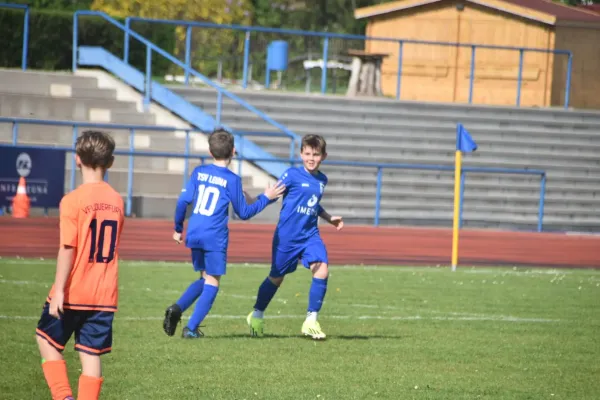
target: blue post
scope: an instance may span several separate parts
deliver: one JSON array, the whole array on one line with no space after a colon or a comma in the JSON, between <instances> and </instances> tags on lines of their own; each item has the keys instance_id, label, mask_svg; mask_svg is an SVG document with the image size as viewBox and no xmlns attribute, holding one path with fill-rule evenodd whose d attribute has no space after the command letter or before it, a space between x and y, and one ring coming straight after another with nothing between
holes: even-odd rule
<instances>
[{"instance_id":1,"label":"blue post","mask_svg":"<svg viewBox=\"0 0 600 400\"><path fill-rule=\"evenodd\" d=\"M75 174L76 166L75 153L73 153L71 161L71 168L70 183L70 187L71 191L75 189ZM78 136L78 129L77 125L73 125L73 133L72 137L73 141L72 147L73 145L73 150L75 150L75 146Z\"/></svg>"},{"instance_id":2,"label":"blue post","mask_svg":"<svg viewBox=\"0 0 600 400\"><path fill-rule=\"evenodd\" d=\"M460 187L459 208L459 228L462 228L463 223L463 219L462 217L463 213L464 199L465 184L466 178L466 173L462 170L461 169L460 183Z\"/></svg>"},{"instance_id":3,"label":"blue post","mask_svg":"<svg viewBox=\"0 0 600 400\"><path fill-rule=\"evenodd\" d=\"M129 50L129 41L130 43L129 36L129 32L131 28L131 22L130 17L127 17L125 21L125 25L126 29L124 32L124 44L123 61L128 64Z\"/></svg>"},{"instance_id":4,"label":"blue post","mask_svg":"<svg viewBox=\"0 0 600 400\"><path fill-rule=\"evenodd\" d=\"M475 71L475 56L476 46L472 44L471 48L472 52L471 57L470 74L469 95L469 104L472 104L473 98L474 77Z\"/></svg>"},{"instance_id":5,"label":"blue post","mask_svg":"<svg viewBox=\"0 0 600 400\"><path fill-rule=\"evenodd\" d=\"M12 131L12 143L13 145L17 145L18 137L18 124L15 120L15 122L13 122Z\"/></svg>"},{"instance_id":6,"label":"blue post","mask_svg":"<svg viewBox=\"0 0 600 400\"><path fill-rule=\"evenodd\" d=\"M516 106L520 106L521 89L522 81L523 60L524 58L524 50L520 48L519 53L520 53L519 60L518 81L517 91Z\"/></svg>"},{"instance_id":7,"label":"blue post","mask_svg":"<svg viewBox=\"0 0 600 400\"><path fill-rule=\"evenodd\" d=\"M565 106L564 104L565 109L568 109L570 100L570 92L571 82L572 68L573 54L569 53L567 68L566 86L565 91Z\"/></svg>"},{"instance_id":8,"label":"blue post","mask_svg":"<svg viewBox=\"0 0 600 400\"><path fill-rule=\"evenodd\" d=\"M295 154L295 141L293 137L292 136L290 143L290 149L289 158L292 159L294 158Z\"/></svg>"},{"instance_id":9,"label":"blue post","mask_svg":"<svg viewBox=\"0 0 600 400\"><path fill-rule=\"evenodd\" d=\"M185 55L185 63L187 67L185 71L185 85L189 85L189 76L191 65L191 48L192 30L192 26L188 24L186 32Z\"/></svg>"},{"instance_id":10,"label":"blue post","mask_svg":"<svg viewBox=\"0 0 600 400\"><path fill-rule=\"evenodd\" d=\"M381 192L382 182L382 167L378 167L377 174L376 199L375 210L375 221L374 225L379 227L380 213Z\"/></svg>"},{"instance_id":11,"label":"blue post","mask_svg":"<svg viewBox=\"0 0 600 400\"><path fill-rule=\"evenodd\" d=\"M25 7L24 24L23 40L22 59L22 69L25 70L27 69L28 42L29 30L29 7L27 7L26 9Z\"/></svg>"},{"instance_id":12,"label":"blue post","mask_svg":"<svg viewBox=\"0 0 600 400\"><path fill-rule=\"evenodd\" d=\"M242 159L241 152L237 152L238 170L237 172L238 176L242 177ZM241 136L237 136L240 138L240 142L242 138ZM241 151L243 151L242 149ZM243 147L243 144L242 145Z\"/></svg>"},{"instance_id":13,"label":"blue post","mask_svg":"<svg viewBox=\"0 0 600 400\"><path fill-rule=\"evenodd\" d=\"M245 35L244 48L243 71L243 81L242 86L245 90L247 88L248 78L249 61L250 41L250 31L246 31Z\"/></svg>"},{"instance_id":14,"label":"blue post","mask_svg":"<svg viewBox=\"0 0 600 400\"><path fill-rule=\"evenodd\" d=\"M403 41L399 41L399 45L398 64L397 80L396 95L396 99L398 100L400 99L401 81L402 70L403 56Z\"/></svg>"},{"instance_id":15,"label":"blue post","mask_svg":"<svg viewBox=\"0 0 600 400\"><path fill-rule=\"evenodd\" d=\"M184 172L183 183L183 187L185 187L186 186L189 172L189 165L190 143L190 133L187 129L185 132L185 144L184 153L186 157L185 156Z\"/></svg>"},{"instance_id":16,"label":"blue post","mask_svg":"<svg viewBox=\"0 0 600 400\"><path fill-rule=\"evenodd\" d=\"M546 180L546 175L544 172L541 176L541 180L540 199L539 203L538 220L538 225L537 230L538 232L542 232L543 228L543 224L544 208L545 202Z\"/></svg>"},{"instance_id":17,"label":"blue post","mask_svg":"<svg viewBox=\"0 0 600 400\"><path fill-rule=\"evenodd\" d=\"M321 93L324 94L326 93L327 85L327 70L328 56L329 38L325 36L323 46L323 64L321 80Z\"/></svg>"},{"instance_id":18,"label":"blue post","mask_svg":"<svg viewBox=\"0 0 600 400\"><path fill-rule=\"evenodd\" d=\"M152 50L147 44L146 70L146 79L145 86L144 101L144 105L145 111L148 111L150 103L150 96L152 76L151 68Z\"/></svg>"},{"instance_id":19,"label":"blue post","mask_svg":"<svg viewBox=\"0 0 600 400\"><path fill-rule=\"evenodd\" d=\"M126 217L131 215L132 202L133 182L134 158L133 153L135 149L134 140L135 131L132 127L130 130L129 143L129 149L130 153L128 161L128 175L127 190L126 213Z\"/></svg>"},{"instance_id":20,"label":"blue post","mask_svg":"<svg viewBox=\"0 0 600 400\"><path fill-rule=\"evenodd\" d=\"M77 58L78 36L78 16L76 11L73 18L73 30L72 51L72 73L76 72L77 66Z\"/></svg>"},{"instance_id":21,"label":"blue post","mask_svg":"<svg viewBox=\"0 0 600 400\"><path fill-rule=\"evenodd\" d=\"M266 71L265 84L265 88L268 90L270 86L270 71L268 63L267 64Z\"/></svg>"},{"instance_id":22,"label":"blue post","mask_svg":"<svg viewBox=\"0 0 600 400\"><path fill-rule=\"evenodd\" d=\"M220 90L219 90L217 96L217 101L216 120L216 124L219 125L221 124L222 103L223 101L222 95L222 91Z\"/></svg>"}]
</instances>

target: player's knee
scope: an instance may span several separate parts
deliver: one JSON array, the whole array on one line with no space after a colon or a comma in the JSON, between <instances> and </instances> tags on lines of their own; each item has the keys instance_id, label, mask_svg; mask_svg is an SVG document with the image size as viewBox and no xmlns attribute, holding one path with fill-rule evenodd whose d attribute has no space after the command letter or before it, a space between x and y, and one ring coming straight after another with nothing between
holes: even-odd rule
<instances>
[{"instance_id":1,"label":"player's knee","mask_svg":"<svg viewBox=\"0 0 600 400\"><path fill-rule=\"evenodd\" d=\"M281 286L282 283L284 279L284 276L278 277L273 277L269 276L268 278L272 283L278 287Z\"/></svg>"},{"instance_id":2,"label":"player's knee","mask_svg":"<svg viewBox=\"0 0 600 400\"><path fill-rule=\"evenodd\" d=\"M310 265L311 272L312 270L313 277L321 279L327 279L329 274L328 271L328 264L323 262L317 262Z\"/></svg>"},{"instance_id":3,"label":"player's knee","mask_svg":"<svg viewBox=\"0 0 600 400\"><path fill-rule=\"evenodd\" d=\"M207 284L213 286L219 286L219 284L221 276L217 275L212 275L206 274L205 277L205 284Z\"/></svg>"}]
</instances>

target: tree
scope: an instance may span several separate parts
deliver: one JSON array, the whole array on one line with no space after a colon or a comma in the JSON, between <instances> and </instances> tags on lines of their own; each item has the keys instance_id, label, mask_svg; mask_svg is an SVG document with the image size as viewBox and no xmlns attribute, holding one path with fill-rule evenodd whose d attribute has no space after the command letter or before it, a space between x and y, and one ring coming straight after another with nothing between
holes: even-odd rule
<instances>
[{"instance_id":1,"label":"tree","mask_svg":"<svg viewBox=\"0 0 600 400\"><path fill-rule=\"evenodd\" d=\"M111 15L120 17L135 16L153 18L211 22L219 24L249 24L251 20L251 12L252 6L249 0L93 0L92 9L103 11ZM217 69L218 59L231 53L243 51L243 34L224 29L204 28L194 28L192 38L192 66L206 75L212 75ZM176 29L177 36L175 54L182 59L185 52L186 28L181 26ZM210 46L203 46L204 43L210 43ZM135 24L131 26L135 30Z\"/></svg>"}]
</instances>

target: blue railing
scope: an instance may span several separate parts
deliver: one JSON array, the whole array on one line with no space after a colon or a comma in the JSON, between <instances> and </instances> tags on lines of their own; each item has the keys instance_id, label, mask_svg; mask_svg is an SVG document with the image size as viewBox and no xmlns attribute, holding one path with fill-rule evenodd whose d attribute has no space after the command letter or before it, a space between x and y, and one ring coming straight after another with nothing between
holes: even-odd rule
<instances>
[{"instance_id":1,"label":"blue railing","mask_svg":"<svg viewBox=\"0 0 600 400\"><path fill-rule=\"evenodd\" d=\"M199 158L190 154L190 133L200 133L204 134L209 133L198 129L150 125L113 124L72 121L48 120L10 117L0 117L0 123L12 123L12 145L18 145L18 137L19 125L23 124L34 125L60 126L71 127L73 135L73 146L70 151L74 150L75 142L79 134L79 128L109 129L113 129L129 130L129 152L127 202L127 216L130 212L133 186L133 151L137 155L157 156L158 157L176 157ZM185 132L185 146L183 155L175 156L170 153L158 152L143 152L135 151L134 144L135 130L140 130L160 132ZM236 131L232 134L239 137L246 136L285 136L284 134L269 132ZM74 157L71 161L70 184L71 191L75 186L75 178L76 166ZM188 169L188 164L185 162L183 180L184 184L189 174ZM278 159L256 159L256 161L281 161ZM241 161L238 165L238 174L241 175L242 169ZM290 149L295 148L293 139L290 143ZM244 158L245 161L255 161L255 159Z\"/></svg>"},{"instance_id":2,"label":"blue railing","mask_svg":"<svg viewBox=\"0 0 600 400\"><path fill-rule=\"evenodd\" d=\"M0 3L0 8L20 9L24 11L24 25L23 30L22 53L22 61L21 66L22 70L27 70L27 63L29 28L29 23L30 13L29 6L27 5L20 4Z\"/></svg>"},{"instance_id":3,"label":"blue railing","mask_svg":"<svg viewBox=\"0 0 600 400\"><path fill-rule=\"evenodd\" d=\"M563 50L551 50L539 48L500 46L469 43L445 42L419 40L333 33L286 29L260 27L240 25L231 25L192 21L155 19L139 17L126 17L125 25L129 28L132 21L142 21L150 23L167 24L186 27L185 65L190 66L191 60L191 39L193 27L221 29L227 29L244 32L245 37L244 42L242 87L246 88L248 81L248 69L250 53L250 32L258 32L316 37L323 38L323 51L322 55L323 65L321 80L321 93L325 93L327 89L327 68L329 43L330 39L359 40L366 40L390 42L397 43L399 47L398 58L398 66L396 86L396 98L400 100L403 58L403 49L406 44L429 45L470 48L471 52L469 91L469 104L473 102L473 97L475 73L475 57L477 48L496 50L510 50L519 52L519 64L516 93L516 105L520 107L524 56L524 52L552 53L558 55L568 55L566 78L564 109L569 107L573 55L571 51ZM129 38L126 33L124 45L124 60L128 60L129 44ZM186 71L185 76L186 85L189 80L189 75Z\"/></svg>"},{"instance_id":4,"label":"blue railing","mask_svg":"<svg viewBox=\"0 0 600 400\"><path fill-rule=\"evenodd\" d=\"M163 157L191 159L199 159L202 163L212 159L210 155L190 154L190 133L199 131L192 129L184 129L176 127L111 124L69 121L45 120L5 117L0 117L0 123L12 123L12 144L0 144L0 146L17 146L36 148L50 148L63 150L71 152L75 150L74 146L77 138L79 129L84 127L113 130L129 130L129 150L116 150L115 155L128 155L128 174L126 208L126 215L130 216L132 207L134 170L134 157ZM18 143L18 130L20 124L39 125L66 126L73 128L73 143L72 147L64 146L43 146L37 145L23 146ZM374 226L379 226L380 222L381 196L384 169L397 169L435 171L454 171L454 166L440 165L414 164L385 163L326 160L324 164L329 165L373 168L377 170L375 198ZM139 151L134 148L135 130L158 131L185 131L184 153L168 152ZM459 221L461 227L463 221L462 214L464 202L464 193L467 173L517 174L522 175L540 175L541 179L540 196L538 208L538 216L537 231L541 232L543 228L544 209L546 186L546 173L542 170L512 169L476 167L463 167L461 176L460 207ZM281 162L288 163L292 166L301 163L300 159L295 158L283 159L265 159L249 158L238 156L238 175L242 174L242 161L257 162L261 161L270 162ZM75 179L76 167L74 158L72 158L70 176L70 186L72 191L75 187ZM184 185L189 173L187 161L184 167L183 179ZM247 132L248 135L261 134L257 132Z\"/></svg>"},{"instance_id":5,"label":"blue railing","mask_svg":"<svg viewBox=\"0 0 600 400\"><path fill-rule=\"evenodd\" d=\"M139 34L115 20L103 12L93 11L75 11L73 21L73 58L72 69L74 73L77 68L78 30L78 17L83 15L100 17L124 32L127 38L132 37L136 39L146 46L146 63L144 97L144 104L149 105L151 97L152 66L152 53L153 51L169 60L186 71L217 91L216 123L237 135L238 133L221 123L221 118L223 103L223 96L229 98L247 110L255 114L265 122L279 129L284 135L292 139L290 147L290 157L293 157L295 144L299 144L300 140L300 136L293 132L285 126L279 123L241 98L223 88L205 76L180 61L172 55L157 46Z\"/></svg>"}]
</instances>

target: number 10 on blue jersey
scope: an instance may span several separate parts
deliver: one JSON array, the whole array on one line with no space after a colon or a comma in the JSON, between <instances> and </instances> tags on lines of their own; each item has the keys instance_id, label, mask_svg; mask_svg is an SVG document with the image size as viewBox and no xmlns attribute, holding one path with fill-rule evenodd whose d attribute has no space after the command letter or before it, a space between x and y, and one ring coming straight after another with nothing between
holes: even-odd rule
<instances>
[{"instance_id":1,"label":"number 10 on blue jersey","mask_svg":"<svg viewBox=\"0 0 600 400\"><path fill-rule=\"evenodd\" d=\"M215 210L220 194L219 189L213 186L207 186L203 184L198 187L198 195L195 207L193 213L196 214L200 214L206 216L212 216Z\"/></svg>"}]
</instances>

